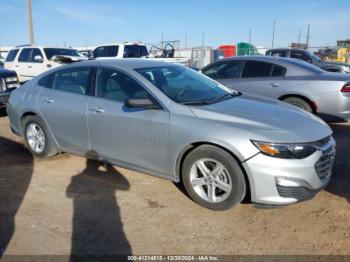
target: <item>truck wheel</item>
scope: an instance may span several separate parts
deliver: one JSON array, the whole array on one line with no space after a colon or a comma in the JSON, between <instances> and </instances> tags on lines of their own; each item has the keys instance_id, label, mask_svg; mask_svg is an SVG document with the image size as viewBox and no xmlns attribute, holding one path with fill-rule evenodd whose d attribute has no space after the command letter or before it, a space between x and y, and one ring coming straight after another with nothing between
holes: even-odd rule
<instances>
[{"instance_id":1,"label":"truck wheel","mask_svg":"<svg viewBox=\"0 0 350 262\"><path fill-rule=\"evenodd\" d=\"M195 202L207 208L215 210L223 210L231 208L242 201L246 192L246 182L242 171L238 163L230 154L223 150L214 146L208 145L202 145L193 150L186 158L184 161L182 169L182 180L188 194Z\"/></svg>"},{"instance_id":2,"label":"truck wheel","mask_svg":"<svg viewBox=\"0 0 350 262\"><path fill-rule=\"evenodd\" d=\"M56 155L57 151L54 143L52 138L49 133L45 124L40 117L36 116L27 116L23 121L23 133L26 144L32 154L37 157L42 158L47 158Z\"/></svg>"}]
</instances>

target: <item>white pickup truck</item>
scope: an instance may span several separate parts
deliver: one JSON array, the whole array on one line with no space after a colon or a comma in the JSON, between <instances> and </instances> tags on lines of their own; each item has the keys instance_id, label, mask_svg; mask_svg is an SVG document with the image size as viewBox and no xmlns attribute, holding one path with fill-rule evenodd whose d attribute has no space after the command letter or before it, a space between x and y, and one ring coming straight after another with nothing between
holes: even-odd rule
<instances>
[{"instance_id":1,"label":"white pickup truck","mask_svg":"<svg viewBox=\"0 0 350 262\"><path fill-rule=\"evenodd\" d=\"M77 50L68 48L53 48L37 46L19 46L9 51L4 64L5 69L13 70L17 73L20 83L23 83L44 72L52 68L60 66L64 64L75 62L83 61L87 60L87 57L82 56Z\"/></svg>"},{"instance_id":2,"label":"white pickup truck","mask_svg":"<svg viewBox=\"0 0 350 262\"><path fill-rule=\"evenodd\" d=\"M129 43L125 43L115 44L101 45L94 48L90 53L90 58L95 59L116 59L133 58L137 58L154 59L158 61L162 61L172 63L176 63L181 64L186 66L190 66L190 59L183 57L174 57L174 50L172 46L168 44L164 49L156 48L158 52L150 53L148 51L146 45L138 43Z\"/></svg>"}]
</instances>

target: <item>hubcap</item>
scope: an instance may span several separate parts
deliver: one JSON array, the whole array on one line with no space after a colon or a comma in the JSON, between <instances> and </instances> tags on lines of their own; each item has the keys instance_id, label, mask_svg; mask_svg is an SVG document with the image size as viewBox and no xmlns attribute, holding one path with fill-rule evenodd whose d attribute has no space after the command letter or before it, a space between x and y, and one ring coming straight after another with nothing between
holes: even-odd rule
<instances>
[{"instance_id":1,"label":"hubcap","mask_svg":"<svg viewBox=\"0 0 350 262\"><path fill-rule=\"evenodd\" d=\"M45 148L45 136L40 126L34 123L30 123L27 128L26 133L26 135L27 141L32 151L39 154L43 152Z\"/></svg>"},{"instance_id":2,"label":"hubcap","mask_svg":"<svg viewBox=\"0 0 350 262\"><path fill-rule=\"evenodd\" d=\"M223 164L216 160L208 158L204 158L196 161L192 166L190 172L190 179L191 185L193 189L197 194L202 199L211 203L218 203L226 200L229 196L232 190L232 183L230 175L226 169Z\"/></svg>"}]
</instances>

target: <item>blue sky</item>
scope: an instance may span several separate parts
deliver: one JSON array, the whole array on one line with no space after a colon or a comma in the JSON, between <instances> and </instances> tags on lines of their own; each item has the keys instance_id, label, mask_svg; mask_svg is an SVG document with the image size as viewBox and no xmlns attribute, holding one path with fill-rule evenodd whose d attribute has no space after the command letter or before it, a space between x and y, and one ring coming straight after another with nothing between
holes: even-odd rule
<instances>
[{"instance_id":1,"label":"blue sky","mask_svg":"<svg viewBox=\"0 0 350 262\"><path fill-rule=\"evenodd\" d=\"M273 18L276 17L276 27L275 46L286 46L298 39L298 31L303 30L302 41L306 37L307 24L311 24L311 46L328 45L335 45L337 38L350 38L350 0L251 0L247 1L235 0L109 0L32 0L34 28L36 43L42 45L66 45L77 46L94 45L108 42L131 41L139 40L144 42L151 43L160 41L162 32L165 40L180 40L183 46L186 32L188 36L188 46L201 45L202 32L205 31L205 44L215 47L222 44L229 44L248 40L250 26L252 29L252 43L258 46L271 47L271 39ZM0 46L8 46L29 43L26 10L26 0L0 0L1 15L0 20L1 29Z\"/></svg>"}]
</instances>

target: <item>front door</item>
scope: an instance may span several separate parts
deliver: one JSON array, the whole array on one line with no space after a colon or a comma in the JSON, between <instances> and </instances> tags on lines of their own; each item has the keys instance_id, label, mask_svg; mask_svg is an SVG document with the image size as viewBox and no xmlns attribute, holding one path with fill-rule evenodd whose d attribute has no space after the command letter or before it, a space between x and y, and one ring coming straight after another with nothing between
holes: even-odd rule
<instances>
[{"instance_id":1,"label":"front door","mask_svg":"<svg viewBox=\"0 0 350 262\"><path fill-rule=\"evenodd\" d=\"M101 158L113 161L122 165L131 166L168 175L166 168L167 166L167 148L169 117L169 113L164 109L133 109L125 107L125 100L132 98L154 98L144 88L129 75L114 69L101 67L96 69L95 91L96 89L95 97L91 97L88 104L88 123L91 142L91 153Z\"/></svg>"}]
</instances>

